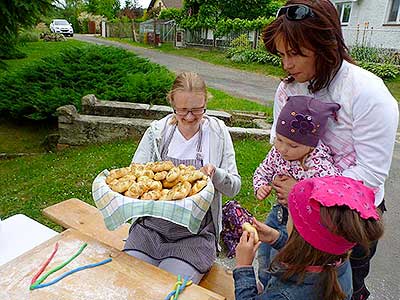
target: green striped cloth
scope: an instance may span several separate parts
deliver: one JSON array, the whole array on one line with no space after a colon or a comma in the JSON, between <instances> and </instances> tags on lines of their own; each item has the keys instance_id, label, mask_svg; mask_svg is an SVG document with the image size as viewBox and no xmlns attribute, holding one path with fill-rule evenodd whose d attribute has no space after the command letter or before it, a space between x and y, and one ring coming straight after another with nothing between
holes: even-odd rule
<instances>
[{"instance_id":1,"label":"green striped cloth","mask_svg":"<svg viewBox=\"0 0 400 300\"><path fill-rule=\"evenodd\" d=\"M102 213L106 227L110 230L114 230L131 219L134 221L137 217L150 216L160 218L167 220L185 227L195 235L198 231L201 223L212 202L214 194L214 187L210 179L208 179L208 185L199 193L190 197L181 200L169 201L140 200L124 196L111 190L105 181L109 173L109 170L103 170L95 179L92 185L92 193L96 206Z\"/></svg>"}]
</instances>

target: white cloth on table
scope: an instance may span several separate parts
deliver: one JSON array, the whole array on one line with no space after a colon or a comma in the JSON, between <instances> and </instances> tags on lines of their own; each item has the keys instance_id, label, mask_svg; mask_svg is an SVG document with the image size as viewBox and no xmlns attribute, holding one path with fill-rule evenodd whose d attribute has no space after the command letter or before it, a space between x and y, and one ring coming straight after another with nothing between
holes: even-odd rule
<instances>
[{"instance_id":1,"label":"white cloth on table","mask_svg":"<svg viewBox=\"0 0 400 300\"><path fill-rule=\"evenodd\" d=\"M1 221L0 222L0 266L10 261L55 236L59 233L22 214L17 214Z\"/></svg>"}]
</instances>

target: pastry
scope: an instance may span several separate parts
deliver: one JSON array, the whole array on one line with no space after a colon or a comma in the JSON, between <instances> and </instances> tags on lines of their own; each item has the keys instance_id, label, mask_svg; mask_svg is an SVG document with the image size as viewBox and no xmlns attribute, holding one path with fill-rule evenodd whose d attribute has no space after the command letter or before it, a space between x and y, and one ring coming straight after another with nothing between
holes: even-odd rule
<instances>
[{"instance_id":1,"label":"pastry","mask_svg":"<svg viewBox=\"0 0 400 300\"><path fill-rule=\"evenodd\" d=\"M253 232L254 234L254 244L255 244L259 242L259 238L258 233L254 226L247 222L244 222L242 225L243 232L244 231L246 231L250 233Z\"/></svg>"},{"instance_id":2,"label":"pastry","mask_svg":"<svg viewBox=\"0 0 400 300\"><path fill-rule=\"evenodd\" d=\"M189 194L189 196L191 196L200 192L207 184L207 180L197 180L193 185Z\"/></svg>"}]
</instances>

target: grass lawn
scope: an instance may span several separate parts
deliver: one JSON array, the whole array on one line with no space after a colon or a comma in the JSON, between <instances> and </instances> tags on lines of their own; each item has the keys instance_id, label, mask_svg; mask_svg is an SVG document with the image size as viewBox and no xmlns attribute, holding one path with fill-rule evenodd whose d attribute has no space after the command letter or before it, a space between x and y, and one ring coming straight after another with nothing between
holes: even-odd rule
<instances>
[{"instance_id":1,"label":"grass lawn","mask_svg":"<svg viewBox=\"0 0 400 300\"><path fill-rule=\"evenodd\" d=\"M91 184L96 175L105 169L127 166L130 162L137 145L136 141L121 141L108 144L90 146L70 149L57 153L46 153L31 157L24 157L0 161L0 175L3 179L0 184L0 214L2 218L19 213L25 214L32 218L57 230L61 229L41 215L41 211L46 207L70 198L78 198L94 205L91 195ZM239 195L235 199L239 200L242 205L254 213L257 218L264 219L270 208L270 200L265 202L257 201L253 195L252 184L252 176L255 169L264 158L269 146L266 141L243 140L235 143L238 167L240 173L242 177L242 188Z\"/></svg>"},{"instance_id":2,"label":"grass lawn","mask_svg":"<svg viewBox=\"0 0 400 300\"><path fill-rule=\"evenodd\" d=\"M57 230L62 229L42 216L41 211L46 207L70 198L78 198L93 205L91 194L91 185L94 178L101 170L127 166L130 162L137 145L137 141L118 141L107 144L73 148L58 153L45 153L42 143L46 135L56 130L54 124L21 122L17 123L0 119L0 153L37 153L36 155L16 158L8 160L0 160L0 175L2 179L0 183L0 217L4 218L19 213L26 215ZM242 177L242 188L240 193L236 198L258 218L263 220L270 209L272 201L272 197L266 201L257 201L253 195L252 182L252 176L255 169L264 158L270 147L268 141L257 141L248 139L239 141L234 143L239 171ZM271 108L245 99L236 98L214 89L208 89L212 96L208 104L209 109L251 111L262 111L272 116ZM61 43L50 43L38 42L26 44L22 50L29 55L26 59L6 61L10 72L26 66L32 61L47 55L52 55L67 46L82 45L73 40Z\"/></svg>"},{"instance_id":3,"label":"grass lawn","mask_svg":"<svg viewBox=\"0 0 400 300\"><path fill-rule=\"evenodd\" d=\"M214 64L238 69L253 72L271 76L281 77L285 76L283 70L279 67L264 64L252 63L236 63L227 58L222 51L192 48L176 48L170 43L164 43L159 48L141 43L134 42L128 38L118 39L120 38L109 38L109 39L130 44L134 46L143 47L177 55L191 57ZM393 95L400 102L400 75L395 79L384 81Z\"/></svg>"}]
</instances>

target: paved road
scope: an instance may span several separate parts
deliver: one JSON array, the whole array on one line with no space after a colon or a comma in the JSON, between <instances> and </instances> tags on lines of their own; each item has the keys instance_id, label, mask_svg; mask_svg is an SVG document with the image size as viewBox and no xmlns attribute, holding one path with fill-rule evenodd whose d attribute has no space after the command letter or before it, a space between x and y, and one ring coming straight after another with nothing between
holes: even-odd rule
<instances>
[{"instance_id":1,"label":"paved road","mask_svg":"<svg viewBox=\"0 0 400 300\"><path fill-rule=\"evenodd\" d=\"M194 59L167 54L154 50L126 45L89 36L75 35L76 39L82 40L98 44L109 45L114 45L134 52L141 56L149 58L152 61L164 65L169 69L177 73L183 71L195 71L202 75L209 86L222 90L233 95L257 101L262 103L269 104L273 98L274 92L279 82L278 79L261 75L213 65ZM385 214L385 235L378 245L378 251L372 263L372 269L367 282L372 294L370 300L400 300L400 236L397 229L400 229L400 133L400 129L396 141L392 165L388 179L386 183L386 192L385 197L388 210Z\"/></svg>"},{"instance_id":2,"label":"paved road","mask_svg":"<svg viewBox=\"0 0 400 300\"><path fill-rule=\"evenodd\" d=\"M275 90L279 83L279 79L249 72L218 66L192 58L185 57L168 54L155 50L140 47L136 47L121 43L97 38L93 36L75 34L74 38L80 40L103 45L112 45L132 51L141 56L147 58L153 62L166 66L170 70L176 73L180 73L183 71L193 71L198 73L205 79L207 86L221 90L235 96L250 99L266 104L271 104L274 97Z\"/></svg>"}]
</instances>

